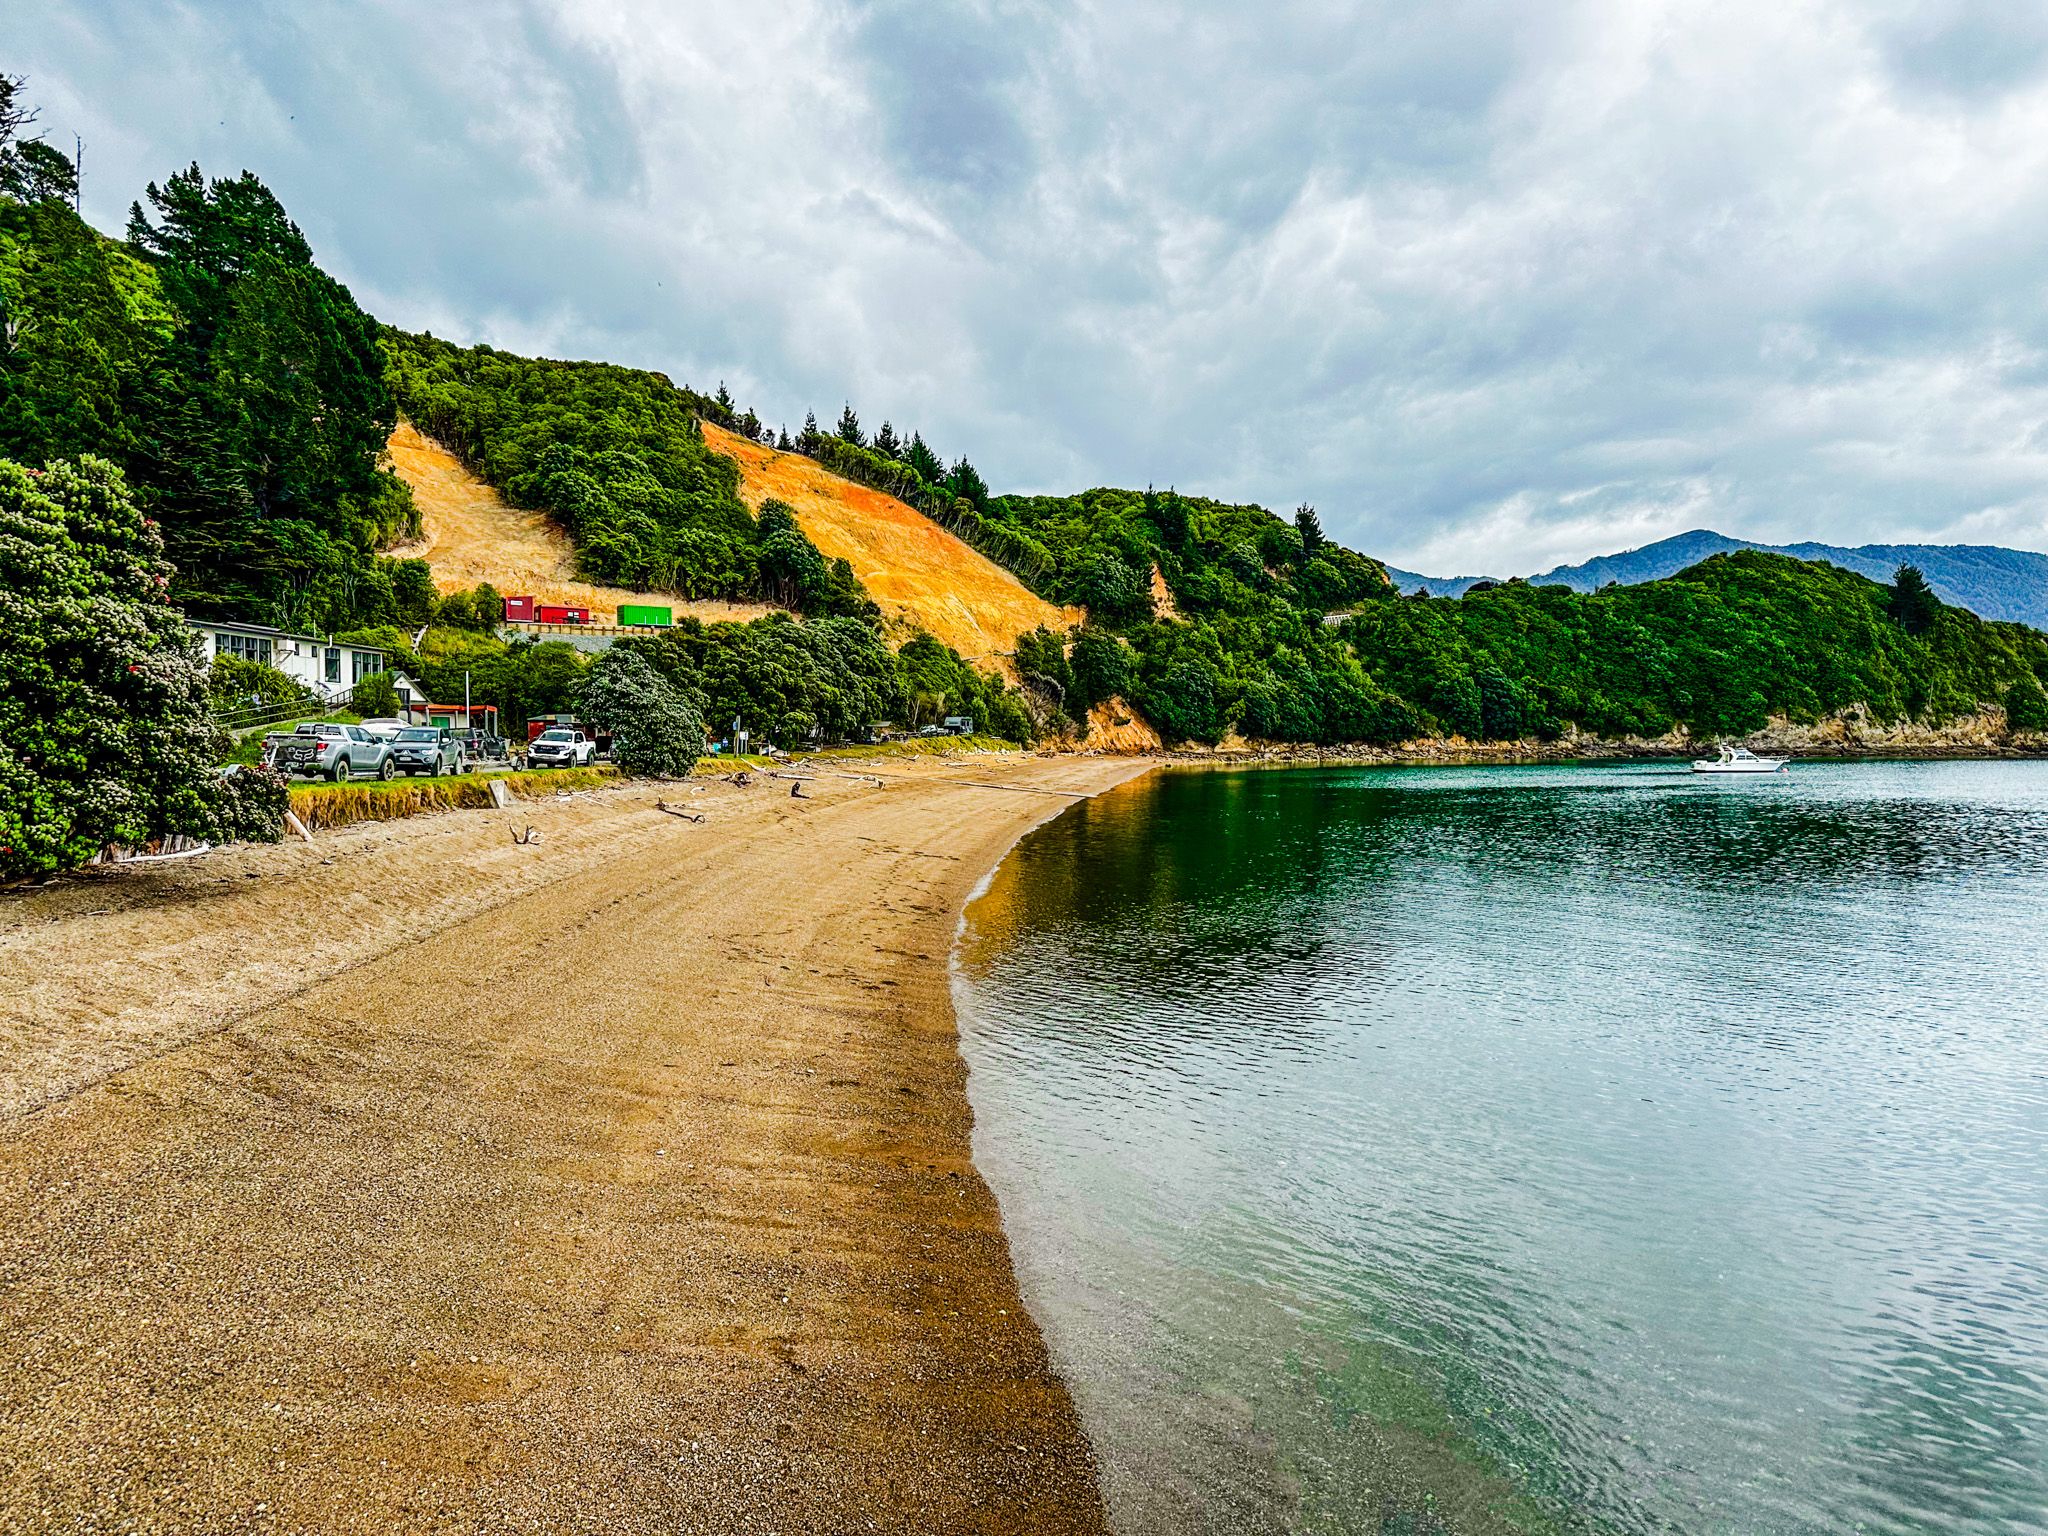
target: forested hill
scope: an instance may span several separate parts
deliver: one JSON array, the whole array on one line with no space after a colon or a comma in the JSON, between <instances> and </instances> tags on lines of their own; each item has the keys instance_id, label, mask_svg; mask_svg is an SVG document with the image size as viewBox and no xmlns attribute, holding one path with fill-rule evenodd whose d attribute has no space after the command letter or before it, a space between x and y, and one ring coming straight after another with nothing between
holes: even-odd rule
<instances>
[{"instance_id":1,"label":"forested hill","mask_svg":"<svg viewBox=\"0 0 2048 1536\"><path fill-rule=\"evenodd\" d=\"M1710 530L1692 530L1636 549L1563 566L1529 578L1531 585L1561 584L1588 593L1613 582L1633 584L1672 575L1714 554L1749 548L1809 561L1824 561L1879 581L1889 581L1901 564L1917 567L1943 601L1965 607L1982 617L2048 628L2048 555L1996 546L1907 544L1880 544L1846 547L1809 541L1790 545L1767 545L1733 538ZM1403 592L1423 588L1438 596L1459 596L1483 577L1431 578L1404 571L1389 571Z\"/></svg>"},{"instance_id":2,"label":"forested hill","mask_svg":"<svg viewBox=\"0 0 2048 1536\"><path fill-rule=\"evenodd\" d=\"M754 414L641 369L533 359L379 327L318 264L302 232L254 175L209 181L195 166L147 189L119 241L78 219L63 157L6 144L0 99L0 458L32 465L90 455L113 461L172 557L171 595L189 611L375 637L437 692L478 678L513 719L570 703L584 663L569 647L498 639L494 593L437 593L425 563L386 555L418 517L382 454L400 409L520 506L544 509L570 531L585 574L621 587L777 603L805 618L679 628L660 642L632 642L685 694L721 720L739 715L789 742L885 719L969 713L1015 738L1076 730L1098 704L1133 710L1168 740L1392 743L1415 737L1751 731L1773 714L1804 720L1851 709L1934 724L2003 705L2017 728L2047 727L2048 636L1946 606L1910 570L1890 585L1835 567L1753 552L1716 555L1664 579L1581 594L1562 584L1503 583L1456 599L1401 597L1379 563L1328 538L1311 507L1289 515L1156 489L1041 496L995 495L964 455L947 464L917 432L865 431L850 405L829 433L812 421L775 445L900 499L968 542L1058 609L1084 609L1079 627L1028 631L1013 646L1022 697L927 634L890 649L875 605L845 559L825 560L789 507L769 498L751 515L734 464L705 442L703 420L765 442Z\"/></svg>"}]
</instances>

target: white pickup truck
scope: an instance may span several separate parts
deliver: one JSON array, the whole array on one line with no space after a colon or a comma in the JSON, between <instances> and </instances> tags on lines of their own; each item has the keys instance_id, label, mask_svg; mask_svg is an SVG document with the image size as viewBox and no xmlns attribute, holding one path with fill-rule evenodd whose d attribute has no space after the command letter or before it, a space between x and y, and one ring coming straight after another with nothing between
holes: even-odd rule
<instances>
[{"instance_id":1,"label":"white pickup truck","mask_svg":"<svg viewBox=\"0 0 2048 1536\"><path fill-rule=\"evenodd\" d=\"M565 728L551 728L543 732L528 745L527 764L532 768L586 766L595 761L597 744L582 731Z\"/></svg>"}]
</instances>

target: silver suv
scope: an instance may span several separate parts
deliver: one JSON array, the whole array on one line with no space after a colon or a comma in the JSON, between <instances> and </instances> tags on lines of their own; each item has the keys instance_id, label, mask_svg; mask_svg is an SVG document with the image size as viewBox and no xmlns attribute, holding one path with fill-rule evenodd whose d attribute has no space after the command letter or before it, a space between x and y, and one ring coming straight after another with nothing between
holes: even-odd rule
<instances>
[{"instance_id":1,"label":"silver suv","mask_svg":"<svg viewBox=\"0 0 2048 1536\"><path fill-rule=\"evenodd\" d=\"M395 770L409 774L424 774L437 777L446 774L462 774L466 768L461 740L453 734L434 727L401 727L390 741Z\"/></svg>"}]
</instances>

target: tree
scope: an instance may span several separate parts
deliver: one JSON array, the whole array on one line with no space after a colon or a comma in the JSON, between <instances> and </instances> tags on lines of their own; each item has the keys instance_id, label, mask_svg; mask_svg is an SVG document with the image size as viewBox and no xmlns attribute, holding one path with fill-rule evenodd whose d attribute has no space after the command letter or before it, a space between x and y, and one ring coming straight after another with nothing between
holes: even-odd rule
<instances>
[{"instance_id":1,"label":"tree","mask_svg":"<svg viewBox=\"0 0 2048 1536\"><path fill-rule=\"evenodd\" d=\"M891 459L900 458L903 446L891 423L886 419L874 438L872 446L877 453Z\"/></svg>"},{"instance_id":2,"label":"tree","mask_svg":"<svg viewBox=\"0 0 2048 1536\"><path fill-rule=\"evenodd\" d=\"M2008 731L2020 733L2048 732L2048 693L2032 673L2021 676L2007 691L2004 700Z\"/></svg>"},{"instance_id":3,"label":"tree","mask_svg":"<svg viewBox=\"0 0 2048 1536\"><path fill-rule=\"evenodd\" d=\"M793 451L794 445L785 425L780 430L775 445L778 451L785 452Z\"/></svg>"},{"instance_id":4,"label":"tree","mask_svg":"<svg viewBox=\"0 0 2048 1536\"><path fill-rule=\"evenodd\" d=\"M393 597L401 620L409 626L417 627L426 624L433 618L437 594L430 567L424 559L408 559L393 563L392 572Z\"/></svg>"},{"instance_id":5,"label":"tree","mask_svg":"<svg viewBox=\"0 0 2048 1536\"><path fill-rule=\"evenodd\" d=\"M1910 564L1903 564L1898 569L1888 597L1887 610L1891 618L1910 634L1923 634L1932 627L1944 607L1926 581L1922 572Z\"/></svg>"},{"instance_id":6,"label":"tree","mask_svg":"<svg viewBox=\"0 0 2048 1536\"><path fill-rule=\"evenodd\" d=\"M989 498L988 486L964 456L955 463L942 485L957 498L965 499L979 511L986 511Z\"/></svg>"},{"instance_id":7,"label":"tree","mask_svg":"<svg viewBox=\"0 0 2048 1536\"><path fill-rule=\"evenodd\" d=\"M1218 704L1215 674L1204 662L1191 658L1176 662L1158 682L1142 689L1136 704L1167 740L1189 740L1212 744L1221 739L1224 723Z\"/></svg>"},{"instance_id":8,"label":"tree","mask_svg":"<svg viewBox=\"0 0 2048 1536\"><path fill-rule=\"evenodd\" d=\"M398 715L400 704L392 676L388 671L380 671L363 677L355 683L351 696L351 707L358 714L366 718L389 718Z\"/></svg>"},{"instance_id":9,"label":"tree","mask_svg":"<svg viewBox=\"0 0 2048 1536\"><path fill-rule=\"evenodd\" d=\"M1087 625L1074 636L1068 660L1072 679L1071 710L1077 715L1112 697L1130 695L1134 670L1132 654L1116 636L1099 627Z\"/></svg>"},{"instance_id":10,"label":"tree","mask_svg":"<svg viewBox=\"0 0 2048 1536\"><path fill-rule=\"evenodd\" d=\"M140 517L119 471L104 460L53 463L38 472L0 459L0 877L71 868L109 844L140 845L167 835L219 836L224 792L214 768L227 744L209 714L208 671L180 616L168 601L170 575L157 529Z\"/></svg>"},{"instance_id":11,"label":"tree","mask_svg":"<svg viewBox=\"0 0 2048 1536\"><path fill-rule=\"evenodd\" d=\"M1300 536L1304 558L1315 558L1327 541L1320 524L1319 518L1313 506L1303 503L1298 506L1293 519L1295 528Z\"/></svg>"},{"instance_id":12,"label":"tree","mask_svg":"<svg viewBox=\"0 0 2048 1536\"><path fill-rule=\"evenodd\" d=\"M683 694L632 650L616 647L600 655L583 674L577 690L578 714L597 730L612 734L613 754L622 771L637 776L686 777L704 750L706 735L702 719Z\"/></svg>"},{"instance_id":13,"label":"tree","mask_svg":"<svg viewBox=\"0 0 2048 1536\"><path fill-rule=\"evenodd\" d=\"M925 484L936 486L945 478L945 470L942 462L918 433L914 432L910 443L903 456L904 464Z\"/></svg>"},{"instance_id":14,"label":"tree","mask_svg":"<svg viewBox=\"0 0 2048 1536\"><path fill-rule=\"evenodd\" d=\"M736 404L722 379L718 385L715 397L716 412L721 422L728 425L734 423L736 412Z\"/></svg>"},{"instance_id":15,"label":"tree","mask_svg":"<svg viewBox=\"0 0 2048 1536\"><path fill-rule=\"evenodd\" d=\"M810 456L815 456L824 437L819 429L814 412L807 411L803 428L796 439L795 448L797 452Z\"/></svg>"},{"instance_id":16,"label":"tree","mask_svg":"<svg viewBox=\"0 0 2048 1536\"><path fill-rule=\"evenodd\" d=\"M74 161L55 147L40 140L29 140L8 151L0 152L0 191L29 203L47 200L76 204L79 188Z\"/></svg>"},{"instance_id":17,"label":"tree","mask_svg":"<svg viewBox=\"0 0 2048 1536\"><path fill-rule=\"evenodd\" d=\"M835 430L834 435L841 441L856 447L865 446L865 440L858 417L850 403L845 404Z\"/></svg>"}]
</instances>

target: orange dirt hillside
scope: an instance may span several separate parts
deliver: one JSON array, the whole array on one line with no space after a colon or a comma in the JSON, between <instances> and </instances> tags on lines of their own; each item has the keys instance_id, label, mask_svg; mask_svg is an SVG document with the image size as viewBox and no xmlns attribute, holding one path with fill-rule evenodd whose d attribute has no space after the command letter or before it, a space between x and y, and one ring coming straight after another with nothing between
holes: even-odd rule
<instances>
[{"instance_id":1,"label":"orange dirt hillside","mask_svg":"<svg viewBox=\"0 0 2048 1536\"><path fill-rule=\"evenodd\" d=\"M1017 578L902 501L839 477L804 456L780 452L706 422L703 428L708 445L741 466L741 498L756 512L766 499L778 499L792 507L804 532L828 559L847 558L862 585L892 621L924 629L971 661L1010 672L1009 655L1019 634L1042 625L1064 630L1080 624L1083 610L1057 608L1029 590Z\"/></svg>"},{"instance_id":2,"label":"orange dirt hillside","mask_svg":"<svg viewBox=\"0 0 2048 1536\"><path fill-rule=\"evenodd\" d=\"M542 512L510 508L495 489L477 478L451 453L402 419L388 442L394 468L411 489L422 516L422 539L389 551L394 557L426 559L441 592L465 590L487 581L503 595L531 595L546 603L587 606L599 623L614 622L621 603L667 606L706 621L754 619L775 610L766 605L680 598L670 594L637 592L591 584L576 573L573 544Z\"/></svg>"}]
</instances>

